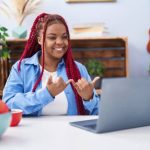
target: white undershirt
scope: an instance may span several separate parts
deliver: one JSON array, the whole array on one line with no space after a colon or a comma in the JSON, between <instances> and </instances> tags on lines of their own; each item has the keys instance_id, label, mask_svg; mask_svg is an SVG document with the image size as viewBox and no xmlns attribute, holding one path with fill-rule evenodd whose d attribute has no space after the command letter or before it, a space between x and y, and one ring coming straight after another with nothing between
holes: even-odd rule
<instances>
[{"instance_id":1,"label":"white undershirt","mask_svg":"<svg viewBox=\"0 0 150 150\"><path fill-rule=\"evenodd\" d=\"M55 97L54 101L53 101L48 104L43 108L42 113L44 115L63 115L67 114L68 105L67 98L64 91L62 92L56 96ZM44 70L42 78L42 88L45 88L50 75L52 76L52 80L54 81L55 80L57 76L57 72L49 72L46 70Z\"/></svg>"}]
</instances>

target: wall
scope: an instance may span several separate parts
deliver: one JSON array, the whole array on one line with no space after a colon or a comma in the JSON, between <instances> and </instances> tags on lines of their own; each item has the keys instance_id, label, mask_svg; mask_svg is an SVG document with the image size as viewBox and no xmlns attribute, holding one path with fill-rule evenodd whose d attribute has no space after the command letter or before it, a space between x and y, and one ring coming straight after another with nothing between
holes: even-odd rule
<instances>
[{"instance_id":1,"label":"wall","mask_svg":"<svg viewBox=\"0 0 150 150\"><path fill-rule=\"evenodd\" d=\"M26 19L23 25L27 28L30 29L32 22L37 14L40 12L57 13L64 16L69 25L71 30L72 25L79 23L100 22L104 23L108 28L109 33L106 35L111 36L128 36L129 52L129 75L133 77L148 76L148 70L150 62L150 54L147 53L146 49L146 45L149 38L148 34L148 30L150 27L150 0L143 0L139 1L135 0L118 0L114 3L77 3L66 3L65 0L42 0L42 4L40 10ZM9 28L10 31L16 26L15 21L7 18L3 16L1 16L0 24L4 25Z\"/></svg>"}]
</instances>

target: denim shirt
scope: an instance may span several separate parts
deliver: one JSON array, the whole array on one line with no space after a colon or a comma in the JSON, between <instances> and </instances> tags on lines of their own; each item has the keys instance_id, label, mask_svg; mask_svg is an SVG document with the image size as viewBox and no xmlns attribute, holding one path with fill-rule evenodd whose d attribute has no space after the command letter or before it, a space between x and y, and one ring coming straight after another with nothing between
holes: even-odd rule
<instances>
[{"instance_id":1,"label":"denim shirt","mask_svg":"<svg viewBox=\"0 0 150 150\"><path fill-rule=\"evenodd\" d=\"M32 92L32 89L34 85L40 74L40 65L38 59L39 55L41 55L41 52L39 51L30 58L24 58L21 64L21 69L22 70L18 71L18 61L13 65L11 71L4 88L3 93L3 101L7 104L10 109L22 109L24 115L28 115L37 116L41 115L42 109L44 106L53 101L54 101L54 98L50 93L46 87L42 89L42 83L40 82L35 91L36 92ZM77 109L75 97L74 93L70 84L65 88L65 90L64 91L66 95L68 103L68 107L67 114L70 115L77 115ZM85 101L83 100L84 107L87 112L91 115L92 114L97 114L98 112L98 106L100 98L96 93L94 89L93 93L94 92L93 98L89 101ZM57 70L57 75L63 78L64 81L66 82L68 79L66 72L64 59L63 61L63 58L58 65ZM86 80L91 81L90 77L86 69L83 65L78 62L75 62L80 72L81 76L85 78Z\"/></svg>"}]
</instances>

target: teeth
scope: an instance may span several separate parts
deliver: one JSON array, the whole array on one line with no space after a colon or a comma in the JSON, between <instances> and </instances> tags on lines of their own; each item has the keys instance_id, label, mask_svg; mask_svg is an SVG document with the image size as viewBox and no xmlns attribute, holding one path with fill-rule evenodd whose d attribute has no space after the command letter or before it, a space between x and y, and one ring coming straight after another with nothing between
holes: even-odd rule
<instances>
[{"instance_id":1,"label":"teeth","mask_svg":"<svg viewBox=\"0 0 150 150\"><path fill-rule=\"evenodd\" d=\"M63 49L61 48L55 48L56 50L61 51Z\"/></svg>"}]
</instances>

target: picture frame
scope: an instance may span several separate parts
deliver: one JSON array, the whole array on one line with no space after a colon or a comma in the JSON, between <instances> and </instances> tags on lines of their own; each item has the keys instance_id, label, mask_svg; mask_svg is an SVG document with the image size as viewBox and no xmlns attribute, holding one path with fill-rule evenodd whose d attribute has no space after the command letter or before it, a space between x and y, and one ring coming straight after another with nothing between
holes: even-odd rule
<instances>
[{"instance_id":1,"label":"picture frame","mask_svg":"<svg viewBox=\"0 0 150 150\"><path fill-rule=\"evenodd\" d=\"M64 0L68 3L78 3L91 2L115 2L117 0Z\"/></svg>"}]
</instances>

